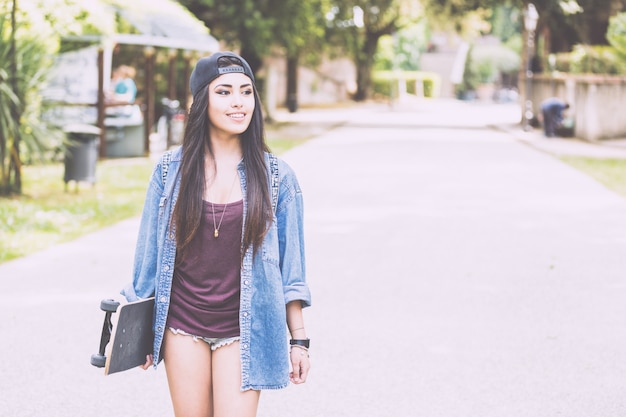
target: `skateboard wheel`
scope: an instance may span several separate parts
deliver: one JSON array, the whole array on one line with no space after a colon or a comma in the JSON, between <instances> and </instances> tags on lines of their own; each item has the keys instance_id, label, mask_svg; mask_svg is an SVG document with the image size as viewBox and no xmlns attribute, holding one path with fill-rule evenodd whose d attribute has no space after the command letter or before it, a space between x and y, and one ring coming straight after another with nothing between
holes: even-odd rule
<instances>
[{"instance_id":1,"label":"skateboard wheel","mask_svg":"<svg viewBox=\"0 0 626 417\"><path fill-rule=\"evenodd\" d=\"M120 304L121 303L112 299L106 299L101 301L101 305L100 306L101 310L105 311L106 312L116 312Z\"/></svg>"},{"instance_id":2,"label":"skateboard wheel","mask_svg":"<svg viewBox=\"0 0 626 417\"><path fill-rule=\"evenodd\" d=\"M105 366L106 360L106 356L98 354L93 354L90 361L93 366L101 368Z\"/></svg>"}]
</instances>

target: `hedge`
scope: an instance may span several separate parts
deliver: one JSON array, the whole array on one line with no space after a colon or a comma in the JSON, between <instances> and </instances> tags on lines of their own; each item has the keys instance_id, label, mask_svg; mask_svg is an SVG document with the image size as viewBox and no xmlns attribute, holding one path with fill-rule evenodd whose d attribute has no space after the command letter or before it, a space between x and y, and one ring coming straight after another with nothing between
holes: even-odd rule
<instances>
[{"instance_id":1,"label":"hedge","mask_svg":"<svg viewBox=\"0 0 626 417\"><path fill-rule=\"evenodd\" d=\"M406 85L407 93L412 94L416 94L416 82L422 81L424 97L434 98L439 96L441 83L440 75L432 72L416 71L375 71L373 75L373 90L375 95L388 98L398 96L398 86L400 80L406 80Z\"/></svg>"}]
</instances>

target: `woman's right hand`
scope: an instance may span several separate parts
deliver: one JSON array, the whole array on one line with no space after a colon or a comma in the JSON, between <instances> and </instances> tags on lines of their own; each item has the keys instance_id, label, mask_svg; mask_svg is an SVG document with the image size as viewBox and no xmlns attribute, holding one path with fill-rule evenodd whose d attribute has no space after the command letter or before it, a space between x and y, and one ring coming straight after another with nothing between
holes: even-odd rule
<instances>
[{"instance_id":1,"label":"woman's right hand","mask_svg":"<svg viewBox=\"0 0 626 417\"><path fill-rule=\"evenodd\" d=\"M152 354L150 354L146 356L146 363L142 365L138 366L144 370L146 370L150 368L154 363Z\"/></svg>"}]
</instances>

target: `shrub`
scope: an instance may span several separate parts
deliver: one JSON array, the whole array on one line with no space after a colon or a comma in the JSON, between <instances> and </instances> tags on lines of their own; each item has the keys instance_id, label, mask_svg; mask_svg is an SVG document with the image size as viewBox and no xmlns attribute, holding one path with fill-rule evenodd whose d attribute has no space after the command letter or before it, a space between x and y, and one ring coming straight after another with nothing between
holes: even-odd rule
<instances>
[{"instance_id":1,"label":"shrub","mask_svg":"<svg viewBox=\"0 0 626 417\"><path fill-rule=\"evenodd\" d=\"M574 74L611 74L613 75L626 74L626 60L621 58L616 49L612 46L600 46L576 45L571 53L566 53L556 54L556 70L562 72L566 72Z\"/></svg>"},{"instance_id":2,"label":"shrub","mask_svg":"<svg viewBox=\"0 0 626 417\"><path fill-rule=\"evenodd\" d=\"M519 71L521 63L519 55L507 47L499 44L491 45L475 45L471 50L471 68L478 76L481 83L490 83L496 81L500 74L515 73Z\"/></svg>"},{"instance_id":3,"label":"shrub","mask_svg":"<svg viewBox=\"0 0 626 417\"><path fill-rule=\"evenodd\" d=\"M419 71L375 71L373 77L373 89L375 96L390 97L398 97L398 84L399 80L405 80L407 87L407 93L416 94L416 83L421 79L424 97L432 97L436 96L440 82L440 76L435 73Z\"/></svg>"},{"instance_id":4,"label":"shrub","mask_svg":"<svg viewBox=\"0 0 626 417\"><path fill-rule=\"evenodd\" d=\"M606 36L610 44L615 50L617 54L622 60L626 60L626 13L620 13L610 18Z\"/></svg>"},{"instance_id":5,"label":"shrub","mask_svg":"<svg viewBox=\"0 0 626 417\"><path fill-rule=\"evenodd\" d=\"M495 82L504 74L513 74L518 72L521 65L521 61L519 55L510 48L501 44L476 44L471 47L468 52L466 57L462 82L456 86L456 90L457 96L461 98L473 95L479 84L486 84Z\"/></svg>"}]
</instances>

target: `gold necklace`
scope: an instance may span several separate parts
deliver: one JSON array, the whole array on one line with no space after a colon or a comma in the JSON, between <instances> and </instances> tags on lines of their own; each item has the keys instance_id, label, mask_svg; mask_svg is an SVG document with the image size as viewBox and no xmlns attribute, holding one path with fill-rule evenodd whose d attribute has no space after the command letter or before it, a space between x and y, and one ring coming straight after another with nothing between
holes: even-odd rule
<instances>
[{"instance_id":1,"label":"gold necklace","mask_svg":"<svg viewBox=\"0 0 626 417\"><path fill-rule=\"evenodd\" d=\"M228 203L228 201L224 206L223 211L220 219L218 224L216 226L216 221L214 207L213 199L211 199L211 204L213 221L214 229L214 237L217 238L219 237L219 230L222 224ZM233 179L230 191L227 200L230 201L231 196L234 189L234 186L238 177L238 174L236 173Z\"/></svg>"}]
</instances>

